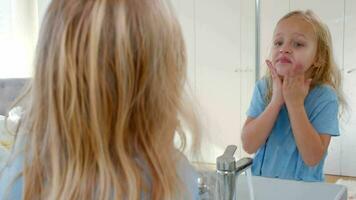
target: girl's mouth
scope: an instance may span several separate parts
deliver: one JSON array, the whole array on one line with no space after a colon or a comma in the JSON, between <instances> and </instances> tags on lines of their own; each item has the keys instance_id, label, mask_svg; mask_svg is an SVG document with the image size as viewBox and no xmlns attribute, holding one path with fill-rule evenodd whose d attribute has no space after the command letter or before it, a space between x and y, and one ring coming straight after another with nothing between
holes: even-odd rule
<instances>
[{"instance_id":1,"label":"girl's mouth","mask_svg":"<svg viewBox=\"0 0 356 200\"><path fill-rule=\"evenodd\" d=\"M290 59L286 57L282 57L280 58L276 61L283 64L287 64L288 62L288 64L292 63Z\"/></svg>"}]
</instances>

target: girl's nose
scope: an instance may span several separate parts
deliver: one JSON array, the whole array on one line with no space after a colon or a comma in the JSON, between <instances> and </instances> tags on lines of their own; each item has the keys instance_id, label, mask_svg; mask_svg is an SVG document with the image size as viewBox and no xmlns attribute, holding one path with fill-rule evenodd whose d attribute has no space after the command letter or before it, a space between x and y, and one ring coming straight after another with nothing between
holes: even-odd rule
<instances>
[{"instance_id":1,"label":"girl's nose","mask_svg":"<svg viewBox=\"0 0 356 200\"><path fill-rule=\"evenodd\" d=\"M278 51L281 53L290 54L293 52L289 49L285 48L282 48Z\"/></svg>"}]
</instances>

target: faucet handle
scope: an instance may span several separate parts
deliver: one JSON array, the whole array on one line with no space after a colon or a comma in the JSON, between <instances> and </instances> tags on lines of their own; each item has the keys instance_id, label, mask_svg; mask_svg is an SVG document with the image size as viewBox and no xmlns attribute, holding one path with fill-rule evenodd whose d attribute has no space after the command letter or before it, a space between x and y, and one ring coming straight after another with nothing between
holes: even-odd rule
<instances>
[{"instance_id":1,"label":"faucet handle","mask_svg":"<svg viewBox=\"0 0 356 200\"><path fill-rule=\"evenodd\" d=\"M228 145L224 152L225 153L221 156L226 156L233 157L237 148L237 146L235 145Z\"/></svg>"},{"instance_id":2,"label":"faucet handle","mask_svg":"<svg viewBox=\"0 0 356 200\"><path fill-rule=\"evenodd\" d=\"M216 162L217 164L217 170L222 171L235 171L236 169L236 163L235 159L234 154L237 148L237 146L235 145L229 145L225 150L224 154L218 157Z\"/></svg>"}]
</instances>

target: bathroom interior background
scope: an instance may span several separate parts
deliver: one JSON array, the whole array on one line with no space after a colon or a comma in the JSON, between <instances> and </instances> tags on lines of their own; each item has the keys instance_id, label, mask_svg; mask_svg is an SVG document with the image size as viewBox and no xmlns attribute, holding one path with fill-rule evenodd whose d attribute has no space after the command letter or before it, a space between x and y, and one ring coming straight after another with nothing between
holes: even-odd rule
<instances>
[{"instance_id":1,"label":"bathroom interior background","mask_svg":"<svg viewBox=\"0 0 356 200\"><path fill-rule=\"evenodd\" d=\"M344 88L350 109L348 117L341 121L341 136L332 138L324 173L347 176L356 176L356 40L356 1L352 0L171 0L173 6L181 24L187 47L188 59L188 71L189 85L199 104L199 112L203 127L203 134L202 157L199 161L207 163L214 163L217 156L221 155L227 145L234 144L238 146L236 157L251 156L246 154L242 149L240 139L240 132L245 119L245 113L248 107L256 78L264 76L266 68L264 61L268 56L274 27L279 18L291 10L302 9L310 9L316 12L329 27L333 38L334 52L336 60L343 72ZM31 67L39 26L45 10L51 0L0 0L0 78L31 77Z\"/></svg>"}]
</instances>

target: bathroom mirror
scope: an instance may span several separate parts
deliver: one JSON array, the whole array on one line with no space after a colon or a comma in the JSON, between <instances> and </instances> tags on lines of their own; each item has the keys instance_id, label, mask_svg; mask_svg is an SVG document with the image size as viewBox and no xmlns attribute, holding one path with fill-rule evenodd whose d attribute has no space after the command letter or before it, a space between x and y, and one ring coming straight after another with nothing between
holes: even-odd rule
<instances>
[{"instance_id":1,"label":"bathroom mirror","mask_svg":"<svg viewBox=\"0 0 356 200\"><path fill-rule=\"evenodd\" d=\"M171 0L173 6L181 24L187 47L188 61L188 86L198 101L199 115L203 125L202 146L202 157L198 161L191 157L191 161L215 165L216 157L222 154L227 145L234 144L238 147L236 157L252 156L243 151L240 139L240 134L251 98L255 82L266 73L266 66L263 61L268 57L274 27L278 19L290 11L298 9L304 10L310 9L316 12L329 27L332 35L334 53L337 63L342 71L344 89L349 107L348 115L340 121L341 136L332 138L324 170L326 174L341 176L356 176L356 87L356 25L356 1L352 0L337 1L333 0L271 0L267 1L235 0ZM0 78L7 78L30 77L31 71L27 64L17 63L25 67L19 70L9 67L10 63L19 61L9 54L18 48L18 53L26 57L20 62L29 62L33 56L37 32L44 12L50 0L28 0L26 4L21 4L21 0L5 0L0 2L0 43L5 45L0 45ZM14 35L10 34L11 23L10 16L16 16L16 26ZM15 36L21 44L25 44L25 47L16 44L10 48L8 41ZM17 12L11 10L17 7Z\"/></svg>"}]
</instances>

